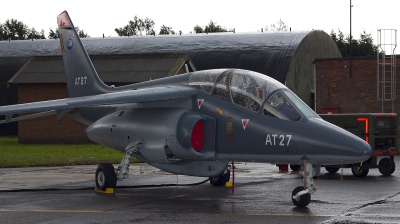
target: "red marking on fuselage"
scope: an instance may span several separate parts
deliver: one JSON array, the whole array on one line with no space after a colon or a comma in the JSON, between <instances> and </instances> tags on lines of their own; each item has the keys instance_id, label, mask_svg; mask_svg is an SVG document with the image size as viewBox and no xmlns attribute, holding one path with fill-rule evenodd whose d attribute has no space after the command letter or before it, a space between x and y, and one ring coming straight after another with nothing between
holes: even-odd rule
<instances>
[{"instance_id":1,"label":"red marking on fuselage","mask_svg":"<svg viewBox=\"0 0 400 224\"><path fill-rule=\"evenodd\" d=\"M249 121L249 119L242 119L242 124L244 131Z\"/></svg>"},{"instance_id":2,"label":"red marking on fuselage","mask_svg":"<svg viewBox=\"0 0 400 224\"><path fill-rule=\"evenodd\" d=\"M204 99L197 99L199 109L200 109L204 101Z\"/></svg>"}]
</instances>

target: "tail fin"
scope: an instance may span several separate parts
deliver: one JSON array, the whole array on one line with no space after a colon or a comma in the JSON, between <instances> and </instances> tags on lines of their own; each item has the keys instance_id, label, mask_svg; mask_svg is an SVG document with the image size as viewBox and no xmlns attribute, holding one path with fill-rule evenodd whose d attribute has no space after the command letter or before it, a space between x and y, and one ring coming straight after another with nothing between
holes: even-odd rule
<instances>
[{"instance_id":1,"label":"tail fin","mask_svg":"<svg viewBox=\"0 0 400 224\"><path fill-rule=\"evenodd\" d=\"M110 92L111 88L103 83L100 79L81 41L66 10L57 16L57 24L58 22L60 44L63 57L68 91L69 97L74 97L94 95Z\"/></svg>"}]
</instances>

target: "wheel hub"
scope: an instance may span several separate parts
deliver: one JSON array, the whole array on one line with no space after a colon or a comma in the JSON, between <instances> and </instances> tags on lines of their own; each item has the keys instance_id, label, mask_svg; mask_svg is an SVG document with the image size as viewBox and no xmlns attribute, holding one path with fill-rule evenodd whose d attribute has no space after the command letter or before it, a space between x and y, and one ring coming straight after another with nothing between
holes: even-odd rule
<instances>
[{"instance_id":1,"label":"wheel hub","mask_svg":"<svg viewBox=\"0 0 400 224\"><path fill-rule=\"evenodd\" d=\"M104 186L105 182L105 175L103 171L101 171L98 173L97 180L97 181L100 186Z\"/></svg>"}]
</instances>

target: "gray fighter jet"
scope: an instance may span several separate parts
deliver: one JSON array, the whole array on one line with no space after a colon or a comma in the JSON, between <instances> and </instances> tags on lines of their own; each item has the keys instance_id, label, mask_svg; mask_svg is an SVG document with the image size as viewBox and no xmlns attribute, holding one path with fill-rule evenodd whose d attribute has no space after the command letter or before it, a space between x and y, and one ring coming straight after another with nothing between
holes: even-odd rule
<instances>
[{"instance_id":1,"label":"gray fighter jet","mask_svg":"<svg viewBox=\"0 0 400 224\"><path fill-rule=\"evenodd\" d=\"M0 115L6 115L2 123L55 114L58 120L65 115L88 125L85 133L90 140L126 153L121 163L116 170L111 164L100 164L96 171L95 180L98 189L114 188L118 180L126 179L129 168L129 161L132 155L153 166L170 173L194 176L209 177L212 185L221 186L230 179L229 162L239 161L252 162L264 162L276 164L298 164L304 167L304 185L293 189L292 196L293 204L302 208L310 203L312 193L316 190L312 177L319 174L320 165L341 164L351 164L369 159L372 153L370 146L362 139L346 131L323 120L283 84L265 75L250 71L237 69L221 69L200 71L119 87L107 86L99 78L67 12L63 11L57 18L60 35L60 44L64 62L69 98L63 99L0 107ZM30 115L13 118L14 114L30 113Z\"/></svg>"}]
</instances>

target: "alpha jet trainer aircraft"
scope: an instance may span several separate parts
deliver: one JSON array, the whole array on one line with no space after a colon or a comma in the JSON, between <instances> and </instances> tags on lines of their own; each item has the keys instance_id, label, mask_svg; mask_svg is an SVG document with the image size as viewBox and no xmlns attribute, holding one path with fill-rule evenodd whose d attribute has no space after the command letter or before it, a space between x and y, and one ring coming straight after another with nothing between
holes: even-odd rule
<instances>
[{"instance_id":1,"label":"alpha jet trainer aircraft","mask_svg":"<svg viewBox=\"0 0 400 224\"><path fill-rule=\"evenodd\" d=\"M206 177L210 177L211 185L220 186L230 179L228 161L262 162L289 164L305 164L304 186L295 188L291 195L294 205L301 207L307 206L311 199L311 194L316 190L312 176L319 173L320 164L349 164L367 160L371 155L371 148L365 141L340 128L324 121L284 85L265 75L250 71L237 69L221 69L200 71L119 87L107 86L101 81L86 52L67 12L63 11L57 18L60 35L59 38L64 62L69 98L56 100L0 107L0 115L6 115L2 123L55 114L58 120L65 115L89 126L84 132L90 140L126 153L117 170L110 164L100 164L96 171L95 180L98 189L115 188L117 180L125 179L129 170L129 159L133 156L153 166L170 173ZM37 113L15 118L12 115L37 112Z\"/></svg>"}]
</instances>

